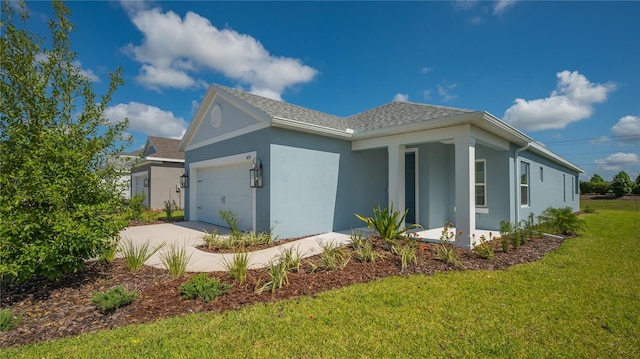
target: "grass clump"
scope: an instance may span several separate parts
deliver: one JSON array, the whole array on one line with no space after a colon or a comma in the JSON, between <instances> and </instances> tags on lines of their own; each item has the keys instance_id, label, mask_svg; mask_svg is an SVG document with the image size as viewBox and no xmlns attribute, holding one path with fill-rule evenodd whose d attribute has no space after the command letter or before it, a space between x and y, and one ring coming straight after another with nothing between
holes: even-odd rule
<instances>
[{"instance_id":1,"label":"grass clump","mask_svg":"<svg viewBox=\"0 0 640 359\"><path fill-rule=\"evenodd\" d=\"M167 251L160 253L160 258L165 267L171 275L175 276L179 276L184 274L187 266L191 258L191 254L187 256L186 249L186 245L179 246L174 243L172 243Z\"/></svg>"},{"instance_id":2,"label":"grass clump","mask_svg":"<svg viewBox=\"0 0 640 359\"><path fill-rule=\"evenodd\" d=\"M325 269L329 270L342 269L347 265L351 258L350 253L342 246L332 241L332 242L323 243L319 244L323 251L321 255L321 266Z\"/></svg>"},{"instance_id":3,"label":"grass clump","mask_svg":"<svg viewBox=\"0 0 640 359\"><path fill-rule=\"evenodd\" d=\"M114 311L118 308L131 304L136 298L136 293L133 291L129 292L125 290L125 288L121 286L117 286L106 292L95 292L92 297L92 303L104 314L106 314Z\"/></svg>"},{"instance_id":4,"label":"grass clump","mask_svg":"<svg viewBox=\"0 0 640 359\"><path fill-rule=\"evenodd\" d=\"M19 325L21 321L21 316L16 317L11 310L7 309L0 309L0 331L9 331L13 329Z\"/></svg>"},{"instance_id":5,"label":"grass clump","mask_svg":"<svg viewBox=\"0 0 640 359\"><path fill-rule=\"evenodd\" d=\"M208 277L206 273L199 273L180 286L179 289L184 299L199 299L205 302L209 302L217 297L226 293L233 287L230 285L224 284L214 279Z\"/></svg>"},{"instance_id":6,"label":"grass clump","mask_svg":"<svg viewBox=\"0 0 640 359\"><path fill-rule=\"evenodd\" d=\"M223 257L223 265L228 274L232 279L236 280L240 283L238 284L242 284L246 281L249 264L251 257L249 253L245 251L241 251L241 252L233 254L231 259L226 258L228 257Z\"/></svg>"},{"instance_id":7,"label":"grass clump","mask_svg":"<svg viewBox=\"0 0 640 359\"><path fill-rule=\"evenodd\" d=\"M417 254L418 246L416 241L412 239L407 239L405 243L401 248L399 252L401 259L401 268L402 270L406 269L409 264L413 263L414 265L417 264Z\"/></svg>"},{"instance_id":8,"label":"grass clump","mask_svg":"<svg viewBox=\"0 0 640 359\"><path fill-rule=\"evenodd\" d=\"M266 290L270 290L272 294L278 289L282 287L286 284L288 284L287 268L287 264L281 260L278 264L273 261L269 261L267 270L266 272L269 278L267 282L255 291L261 293Z\"/></svg>"},{"instance_id":9,"label":"grass clump","mask_svg":"<svg viewBox=\"0 0 640 359\"><path fill-rule=\"evenodd\" d=\"M286 271L295 270L293 271L299 272L302 261L302 254L300 253L299 246L294 248L293 246L287 249L283 249L278 256L279 261L284 267Z\"/></svg>"},{"instance_id":10,"label":"grass clump","mask_svg":"<svg viewBox=\"0 0 640 359\"><path fill-rule=\"evenodd\" d=\"M139 270L149 258L161 249L166 243L162 243L153 249L150 249L149 241L148 240L144 243L140 245L136 245L130 238L126 238L122 243L120 247L120 250L123 255L125 264L129 270L133 272Z\"/></svg>"},{"instance_id":11,"label":"grass clump","mask_svg":"<svg viewBox=\"0 0 640 359\"><path fill-rule=\"evenodd\" d=\"M354 252L360 262L374 262L378 259L384 258L384 255L376 251L372 241L369 237L360 242L351 242L354 248Z\"/></svg>"}]
</instances>

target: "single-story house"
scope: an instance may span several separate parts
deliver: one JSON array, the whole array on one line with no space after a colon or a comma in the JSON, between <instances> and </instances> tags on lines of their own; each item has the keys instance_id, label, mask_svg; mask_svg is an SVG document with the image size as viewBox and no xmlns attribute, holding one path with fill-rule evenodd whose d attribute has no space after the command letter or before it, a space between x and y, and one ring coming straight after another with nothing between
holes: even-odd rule
<instances>
[{"instance_id":1,"label":"single-story house","mask_svg":"<svg viewBox=\"0 0 640 359\"><path fill-rule=\"evenodd\" d=\"M364 226L353 214L370 216L375 205L410 211L405 222L421 224L426 229L441 228L449 220L463 233L455 244L472 248L475 229L498 230L501 221L520 222L533 212L536 216L549 207L569 207L579 210L578 179L581 169L537 143L533 139L487 112L404 102L394 102L347 117L336 116L219 85L211 84L178 149L185 152L185 167L188 178L185 219L225 225L219 214L221 210L234 212L243 230L267 231L273 227L282 239ZM261 169L262 179L249 178L257 173L251 169Z\"/></svg>"},{"instance_id":2,"label":"single-story house","mask_svg":"<svg viewBox=\"0 0 640 359\"><path fill-rule=\"evenodd\" d=\"M117 173L116 183L118 187L120 194L123 199L129 199L131 195L131 169L132 167L140 156L141 150L128 152L121 152L109 158L109 162L113 164Z\"/></svg>"},{"instance_id":3,"label":"single-story house","mask_svg":"<svg viewBox=\"0 0 640 359\"><path fill-rule=\"evenodd\" d=\"M174 139L151 136L149 136L143 149L143 154L141 159L132 166L131 173L131 190L132 196L138 194L144 194L145 198L144 205L152 209L163 209L165 201L174 201L178 207L183 208L184 204L184 194L180 186L180 178L184 173L184 152L178 150L180 139Z\"/></svg>"}]
</instances>

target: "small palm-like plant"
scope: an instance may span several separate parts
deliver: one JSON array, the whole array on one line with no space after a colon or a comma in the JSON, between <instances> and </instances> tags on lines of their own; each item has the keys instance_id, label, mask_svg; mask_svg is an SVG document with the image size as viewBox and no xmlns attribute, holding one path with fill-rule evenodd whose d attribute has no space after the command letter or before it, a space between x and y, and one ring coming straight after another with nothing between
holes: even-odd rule
<instances>
[{"instance_id":1,"label":"small palm-like plant","mask_svg":"<svg viewBox=\"0 0 640 359\"><path fill-rule=\"evenodd\" d=\"M356 217L366 223L368 227L374 230L379 234L388 250L393 252L397 252L397 246L396 239L405 236L406 232L414 228L423 228L418 224L413 224L409 226L403 226L404 221L408 213L408 208L403 214L398 210L393 210L393 203L390 208L385 207L384 210L378 206L373 208L374 216L372 217L365 217L355 213Z\"/></svg>"},{"instance_id":2,"label":"small palm-like plant","mask_svg":"<svg viewBox=\"0 0 640 359\"><path fill-rule=\"evenodd\" d=\"M584 228L584 223L573 211L570 207L556 208L548 208L539 216L540 226L556 234L565 235L575 235Z\"/></svg>"}]
</instances>

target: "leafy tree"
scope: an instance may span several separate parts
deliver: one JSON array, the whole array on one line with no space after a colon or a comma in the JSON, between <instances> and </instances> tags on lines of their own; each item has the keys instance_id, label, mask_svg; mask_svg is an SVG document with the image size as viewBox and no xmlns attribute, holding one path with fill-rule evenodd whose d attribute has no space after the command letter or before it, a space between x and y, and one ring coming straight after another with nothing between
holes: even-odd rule
<instances>
[{"instance_id":1,"label":"leafy tree","mask_svg":"<svg viewBox=\"0 0 640 359\"><path fill-rule=\"evenodd\" d=\"M592 192L600 195L604 195L608 193L611 187L611 185L607 182L603 181L601 182L592 182L591 187L592 185Z\"/></svg>"},{"instance_id":2,"label":"leafy tree","mask_svg":"<svg viewBox=\"0 0 640 359\"><path fill-rule=\"evenodd\" d=\"M580 181L579 185L581 194L586 194L593 193L593 183L589 181Z\"/></svg>"},{"instance_id":3,"label":"leafy tree","mask_svg":"<svg viewBox=\"0 0 640 359\"><path fill-rule=\"evenodd\" d=\"M619 197L623 196L632 192L634 185L634 181L633 183L631 179L625 171L621 171L613 177L611 186L613 191L615 195Z\"/></svg>"},{"instance_id":4,"label":"leafy tree","mask_svg":"<svg viewBox=\"0 0 640 359\"><path fill-rule=\"evenodd\" d=\"M640 194L640 174L636 177L635 181L635 185L633 190L632 193L636 194Z\"/></svg>"},{"instance_id":5,"label":"leafy tree","mask_svg":"<svg viewBox=\"0 0 640 359\"><path fill-rule=\"evenodd\" d=\"M590 182L594 183L599 182L606 182L600 175L596 173L591 177Z\"/></svg>"},{"instance_id":6,"label":"leafy tree","mask_svg":"<svg viewBox=\"0 0 640 359\"><path fill-rule=\"evenodd\" d=\"M109 244L126 224L119 216L120 200L116 168L106 160L128 144L122 139L127 122L112 124L104 117L104 111L118 85L122 84L119 70L110 75L110 85L105 94L98 97L93 91L91 82L73 64L76 54L70 50L70 33L73 27L69 19L70 11L60 0L52 3L53 13L48 23L51 36L48 40L27 30L29 15L24 3L20 3L17 10L6 1L2 3L0 63L0 180L0 279L21 281L39 275L54 278L79 269L85 260L98 256L109 248Z\"/></svg>"}]
</instances>

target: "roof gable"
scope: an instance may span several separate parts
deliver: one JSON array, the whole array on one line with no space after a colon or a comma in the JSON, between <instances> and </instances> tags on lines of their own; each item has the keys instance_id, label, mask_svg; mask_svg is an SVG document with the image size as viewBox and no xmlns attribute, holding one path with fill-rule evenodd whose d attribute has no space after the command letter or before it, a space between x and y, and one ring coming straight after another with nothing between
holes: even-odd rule
<instances>
[{"instance_id":1,"label":"roof gable","mask_svg":"<svg viewBox=\"0 0 640 359\"><path fill-rule=\"evenodd\" d=\"M184 160L184 152L178 150L178 146L181 140L153 136L149 136L145 145L144 152L147 157L169 159Z\"/></svg>"}]
</instances>

